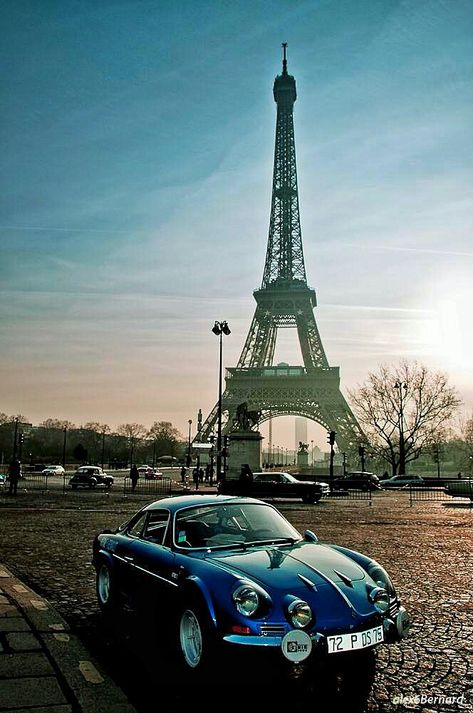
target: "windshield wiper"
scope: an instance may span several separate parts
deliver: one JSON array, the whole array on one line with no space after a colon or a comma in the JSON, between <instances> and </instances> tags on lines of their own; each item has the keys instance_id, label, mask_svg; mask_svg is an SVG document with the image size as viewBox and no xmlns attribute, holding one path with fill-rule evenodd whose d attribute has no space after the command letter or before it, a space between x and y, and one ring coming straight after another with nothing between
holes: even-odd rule
<instances>
[{"instance_id":1,"label":"windshield wiper","mask_svg":"<svg viewBox=\"0 0 473 713\"><path fill-rule=\"evenodd\" d=\"M271 544L294 544L296 541L296 539L291 537L277 537L273 538L267 538L263 540L258 540L252 541L245 543L249 546Z\"/></svg>"}]
</instances>

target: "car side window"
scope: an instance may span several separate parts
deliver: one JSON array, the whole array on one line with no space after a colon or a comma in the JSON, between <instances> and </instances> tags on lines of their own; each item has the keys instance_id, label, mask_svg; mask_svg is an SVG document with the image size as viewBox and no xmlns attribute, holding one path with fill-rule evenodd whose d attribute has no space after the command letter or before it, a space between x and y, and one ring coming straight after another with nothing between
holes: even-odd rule
<instances>
[{"instance_id":1,"label":"car side window","mask_svg":"<svg viewBox=\"0 0 473 713\"><path fill-rule=\"evenodd\" d=\"M143 539L158 544L163 544L166 531L170 515L168 510L156 510L150 512L143 535Z\"/></svg>"},{"instance_id":2,"label":"car side window","mask_svg":"<svg viewBox=\"0 0 473 713\"><path fill-rule=\"evenodd\" d=\"M140 517L138 517L136 521L134 521L128 529L127 534L133 537L141 537L146 516L147 513L143 513Z\"/></svg>"}]
</instances>

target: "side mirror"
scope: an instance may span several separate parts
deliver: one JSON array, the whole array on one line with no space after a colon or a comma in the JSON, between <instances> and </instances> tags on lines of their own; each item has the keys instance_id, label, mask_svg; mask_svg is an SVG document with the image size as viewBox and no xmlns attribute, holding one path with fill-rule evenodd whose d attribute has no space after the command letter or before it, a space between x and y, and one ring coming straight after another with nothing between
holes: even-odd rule
<instances>
[{"instance_id":1,"label":"side mirror","mask_svg":"<svg viewBox=\"0 0 473 713\"><path fill-rule=\"evenodd\" d=\"M318 538L316 534L313 531L309 530L305 530L304 535L304 540L308 542L314 542L312 543L318 542Z\"/></svg>"}]
</instances>

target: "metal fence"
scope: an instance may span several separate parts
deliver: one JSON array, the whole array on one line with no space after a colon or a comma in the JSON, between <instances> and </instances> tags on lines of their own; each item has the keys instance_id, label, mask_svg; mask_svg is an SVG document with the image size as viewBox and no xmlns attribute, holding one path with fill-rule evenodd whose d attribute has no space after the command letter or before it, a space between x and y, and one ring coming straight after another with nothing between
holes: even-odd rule
<instances>
[{"instance_id":1,"label":"metal fence","mask_svg":"<svg viewBox=\"0 0 473 713\"><path fill-rule=\"evenodd\" d=\"M41 494L50 497L55 495L60 496L76 494L85 491L98 494L121 493L125 496L132 494L158 498L171 495L172 480L169 476L154 480L139 479L135 489L133 489L130 477L116 479L111 489L99 484L93 488L81 487L74 491L69 484L70 474L62 476L50 475L39 473L26 473L18 480L17 494ZM8 479L0 485L0 494L8 495L9 489L9 483Z\"/></svg>"},{"instance_id":2,"label":"metal fence","mask_svg":"<svg viewBox=\"0 0 473 713\"><path fill-rule=\"evenodd\" d=\"M127 495L131 494L140 495L152 496L157 498L171 495L171 478L167 477L163 477L158 479L151 479L139 478L134 488L131 480L128 476L123 479L123 494Z\"/></svg>"},{"instance_id":3,"label":"metal fence","mask_svg":"<svg viewBox=\"0 0 473 713\"><path fill-rule=\"evenodd\" d=\"M340 500L363 501L368 501L371 506L373 497L371 490L351 489L343 489L337 490L335 489L330 492L329 499Z\"/></svg>"},{"instance_id":4,"label":"metal fence","mask_svg":"<svg viewBox=\"0 0 473 713\"><path fill-rule=\"evenodd\" d=\"M408 486L409 491L410 507L416 503L432 501L441 502L456 502L467 499L471 507L473 507L473 480L465 481L461 483L461 492L450 493L446 487L434 487Z\"/></svg>"}]
</instances>

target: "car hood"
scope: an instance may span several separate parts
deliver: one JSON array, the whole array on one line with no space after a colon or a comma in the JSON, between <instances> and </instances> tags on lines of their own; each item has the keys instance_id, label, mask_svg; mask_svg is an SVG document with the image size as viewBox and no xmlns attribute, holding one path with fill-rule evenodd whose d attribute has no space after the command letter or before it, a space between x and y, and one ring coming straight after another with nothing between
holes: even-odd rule
<instances>
[{"instance_id":1,"label":"car hood","mask_svg":"<svg viewBox=\"0 0 473 713\"><path fill-rule=\"evenodd\" d=\"M301 542L290 546L263 546L253 547L243 551L212 551L206 555L206 559L211 561L216 565L242 577L247 577L266 587L289 591L300 587L304 580L314 584L317 588L329 586L332 582L350 587L350 582L362 581L365 577L365 572L358 564L345 555L333 549L329 546L318 543Z\"/></svg>"}]
</instances>

